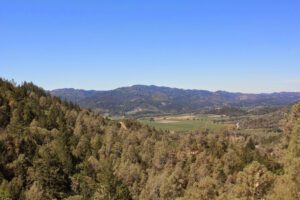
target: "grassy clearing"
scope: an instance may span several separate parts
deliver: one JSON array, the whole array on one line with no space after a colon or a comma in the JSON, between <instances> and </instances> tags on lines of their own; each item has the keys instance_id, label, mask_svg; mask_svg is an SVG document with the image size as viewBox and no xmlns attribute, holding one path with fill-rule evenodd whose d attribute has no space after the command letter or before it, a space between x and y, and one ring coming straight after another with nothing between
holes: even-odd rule
<instances>
[{"instance_id":1,"label":"grassy clearing","mask_svg":"<svg viewBox=\"0 0 300 200\"><path fill-rule=\"evenodd\" d=\"M222 116L210 115L180 115L176 116L166 116L154 118L148 118L140 119L139 121L145 124L147 124L158 129L173 131L177 132L178 131L184 132L187 131L198 131L196 130L203 131L207 129L208 129L214 132L218 132L227 128L228 128L228 124L220 123L216 122L216 120L224 118L226 118Z\"/></svg>"}]
</instances>

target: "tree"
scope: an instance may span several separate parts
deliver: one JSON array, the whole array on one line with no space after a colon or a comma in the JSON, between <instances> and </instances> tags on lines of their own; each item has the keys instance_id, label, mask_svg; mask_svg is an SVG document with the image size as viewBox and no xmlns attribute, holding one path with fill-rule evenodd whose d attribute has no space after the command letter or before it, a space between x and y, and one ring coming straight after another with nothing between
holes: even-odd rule
<instances>
[{"instance_id":1,"label":"tree","mask_svg":"<svg viewBox=\"0 0 300 200\"><path fill-rule=\"evenodd\" d=\"M28 200L41 200L48 199L42 187L39 182L35 181L30 188L30 189L25 192L25 199Z\"/></svg>"},{"instance_id":2,"label":"tree","mask_svg":"<svg viewBox=\"0 0 300 200\"><path fill-rule=\"evenodd\" d=\"M10 108L8 104L8 102L5 98L0 95L0 127L3 128L4 128L9 124L10 120Z\"/></svg>"},{"instance_id":3,"label":"tree","mask_svg":"<svg viewBox=\"0 0 300 200\"><path fill-rule=\"evenodd\" d=\"M204 177L198 182L194 183L192 187L189 189L188 190L186 196L185 194L185 199L188 200L196 200L200 199L207 200L212 200L216 198L218 194L217 189L217 183L213 178L206 176L208 177Z\"/></svg>"},{"instance_id":4,"label":"tree","mask_svg":"<svg viewBox=\"0 0 300 200\"><path fill-rule=\"evenodd\" d=\"M95 192L92 199L99 200L130 200L132 199L130 193L128 189L113 173L111 164L108 160L108 162L102 162L102 163L100 172L97 175L99 183Z\"/></svg>"},{"instance_id":5,"label":"tree","mask_svg":"<svg viewBox=\"0 0 300 200\"><path fill-rule=\"evenodd\" d=\"M249 165L241 172L237 175L237 180L234 188L233 189L233 196L240 199L251 200L256 200L261 199L266 195L268 191L271 187L274 181L274 175L270 172L269 172L265 166L255 161Z\"/></svg>"}]
</instances>

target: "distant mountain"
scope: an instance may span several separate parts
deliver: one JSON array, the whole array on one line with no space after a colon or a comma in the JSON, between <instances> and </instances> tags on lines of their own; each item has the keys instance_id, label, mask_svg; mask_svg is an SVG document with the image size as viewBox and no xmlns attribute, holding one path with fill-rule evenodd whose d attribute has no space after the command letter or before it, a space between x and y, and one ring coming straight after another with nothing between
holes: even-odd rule
<instances>
[{"instance_id":1,"label":"distant mountain","mask_svg":"<svg viewBox=\"0 0 300 200\"><path fill-rule=\"evenodd\" d=\"M51 94L76 103L84 107L90 108L98 111L112 115L135 115L158 114L168 114L207 111L207 110L225 107L234 107L245 108L261 106L282 106L290 104L300 100L300 92L287 92L254 94L234 93L223 91L212 92L204 90L187 90L175 88L139 85L135 85L130 87L124 87L113 90L105 91L66 89L59 89L51 91Z\"/></svg>"},{"instance_id":2,"label":"distant mountain","mask_svg":"<svg viewBox=\"0 0 300 200\"><path fill-rule=\"evenodd\" d=\"M53 97L40 88L30 83L16 85L0 78L0 200L40 200L61 199L70 200L97 199L130 200L208 199L213 200L234 199L299 200L300 190L299 186L300 174L299 170L300 148L300 104L295 104L286 110L250 118L241 118L239 131L228 124L220 129L211 129L201 123L198 131L184 132L171 132L155 129L131 119L113 120L104 118L94 112L83 109L76 105ZM134 87L104 93L108 98L111 93L131 99L134 93L139 99L146 98L142 95L149 95L151 102L157 100L176 104L178 100L180 105L191 100L194 95L198 98L204 96L211 98L220 94L192 91L183 91L174 89L146 87L140 90ZM81 99L85 91L75 91L75 99ZM168 100L177 96L181 97L174 101ZM234 98L220 95L223 99ZM188 99L180 98L189 94ZM229 112L225 108L220 112ZM94 98L97 93L87 98ZM233 109L234 114L240 112ZM67 90L69 96L72 90ZM284 115L286 120L281 121Z\"/></svg>"}]
</instances>

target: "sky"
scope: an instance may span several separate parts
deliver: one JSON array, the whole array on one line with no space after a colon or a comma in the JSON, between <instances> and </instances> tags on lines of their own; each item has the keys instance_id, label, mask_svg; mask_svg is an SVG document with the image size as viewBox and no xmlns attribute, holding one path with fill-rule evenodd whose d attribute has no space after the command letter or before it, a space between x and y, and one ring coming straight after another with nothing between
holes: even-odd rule
<instances>
[{"instance_id":1,"label":"sky","mask_svg":"<svg viewBox=\"0 0 300 200\"><path fill-rule=\"evenodd\" d=\"M220 90L255 93L266 92L293 91L300 91L300 0L294 0L135 0L25 0L0 0L0 77L7 79L13 79L18 83L25 81L32 82L48 90L59 88L72 88L106 90L138 84L166 86L189 89L204 89L213 91Z\"/></svg>"}]
</instances>

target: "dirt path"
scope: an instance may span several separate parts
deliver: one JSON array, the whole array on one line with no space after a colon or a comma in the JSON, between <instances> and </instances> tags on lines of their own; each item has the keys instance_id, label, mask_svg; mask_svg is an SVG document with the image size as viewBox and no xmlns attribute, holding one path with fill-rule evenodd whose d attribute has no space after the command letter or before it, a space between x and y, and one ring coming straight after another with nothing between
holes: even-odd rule
<instances>
[{"instance_id":1,"label":"dirt path","mask_svg":"<svg viewBox=\"0 0 300 200\"><path fill-rule=\"evenodd\" d=\"M124 130L128 130L128 129L124 122L120 122L121 128L126 129Z\"/></svg>"}]
</instances>

